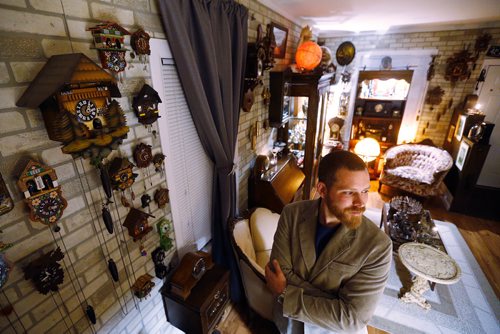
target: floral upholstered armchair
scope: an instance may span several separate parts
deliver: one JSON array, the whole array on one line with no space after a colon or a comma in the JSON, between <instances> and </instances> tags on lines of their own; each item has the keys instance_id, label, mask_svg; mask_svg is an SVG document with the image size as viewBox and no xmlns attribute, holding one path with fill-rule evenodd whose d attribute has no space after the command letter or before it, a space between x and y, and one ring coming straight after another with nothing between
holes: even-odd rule
<instances>
[{"instance_id":1,"label":"floral upholstered armchair","mask_svg":"<svg viewBox=\"0 0 500 334\"><path fill-rule=\"evenodd\" d=\"M379 181L379 192L382 185L386 185L392 187L423 197L438 195L440 184L452 166L453 162L452 158L448 152L437 147L417 144L402 144L388 149L385 153L385 163Z\"/></svg>"}]
</instances>

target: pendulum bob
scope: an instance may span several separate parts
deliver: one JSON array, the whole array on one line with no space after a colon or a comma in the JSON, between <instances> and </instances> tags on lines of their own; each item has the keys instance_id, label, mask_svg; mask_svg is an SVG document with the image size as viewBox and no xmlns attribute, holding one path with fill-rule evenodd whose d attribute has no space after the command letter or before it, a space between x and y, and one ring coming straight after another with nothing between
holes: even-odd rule
<instances>
[{"instance_id":1,"label":"pendulum bob","mask_svg":"<svg viewBox=\"0 0 500 334\"><path fill-rule=\"evenodd\" d=\"M111 215L107 207L103 207L102 210L102 217L106 228L109 233L112 234L113 232L113 223Z\"/></svg>"},{"instance_id":2,"label":"pendulum bob","mask_svg":"<svg viewBox=\"0 0 500 334\"><path fill-rule=\"evenodd\" d=\"M118 271L116 264L113 259L109 259L108 262L108 269L111 275L113 280L116 282L120 281L119 280L119 276Z\"/></svg>"},{"instance_id":3,"label":"pendulum bob","mask_svg":"<svg viewBox=\"0 0 500 334\"><path fill-rule=\"evenodd\" d=\"M95 325L96 323L96 317L95 312L92 306L91 305L87 305L86 312L88 318L91 322L91 323Z\"/></svg>"},{"instance_id":4,"label":"pendulum bob","mask_svg":"<svg viewBox=\"0 0 500 334\"><path fill-rule=\"evenodd\" d=\"M103 188L108 199L108 202L112 195L112 187L110 177L107 168L106 168L101 164L99 167L100 173L100 177Z\"/></svg>"}]
</instances>

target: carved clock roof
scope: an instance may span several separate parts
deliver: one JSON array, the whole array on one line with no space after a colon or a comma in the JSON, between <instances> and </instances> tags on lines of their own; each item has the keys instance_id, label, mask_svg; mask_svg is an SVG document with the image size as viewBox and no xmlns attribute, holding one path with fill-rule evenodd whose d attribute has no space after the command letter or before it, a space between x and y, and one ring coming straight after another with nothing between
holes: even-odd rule
<instances>
[{"instance_id":1,"label":"carved clock roof","mask_svg":"<svg viewBox=\"0 0 500 334\"><path fill-rule=\"evenodd\" d=\"M48 98L70 84L91 83L102 86L108 86L112 97L121 97L116 81L113 76L101 68L93 61L85 55L80 53L56 55L51 57L26 90L16 104L17 106L22 107L37 108Z\"/></svg>"}]
</instances>

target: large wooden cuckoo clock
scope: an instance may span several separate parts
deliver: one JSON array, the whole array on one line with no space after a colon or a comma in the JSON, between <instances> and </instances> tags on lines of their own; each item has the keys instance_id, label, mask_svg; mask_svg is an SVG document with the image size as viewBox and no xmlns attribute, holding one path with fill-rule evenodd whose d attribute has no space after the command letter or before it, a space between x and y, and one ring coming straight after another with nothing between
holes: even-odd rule
<instances>
[{"instance_id":1,"label":"large wooden cuckoo clock","mask_svg":"<svg viewBox=\"0 0 500 334\"><path fill-rule=\"evenodd\" d=\"M26 280L32 280L37 290L44 295L52 291L58 291L60 286L64 280L64 272L59 262L64 258L64 255L59 247L56 249L29 264L24 270Z\"/></svg>"},{"instance_id":2,"label":"large wooden cuckoo clock","mask_svg":"<svg viewBox=\"0 0 500 334\"><path fill-rule=\"evenodd\" d=\"M37 221L47 225L55 223L62 215L64 210L67 206L67 202L62 196L61 189L57 181L57 177L54 169L48 167L36 161L30 160L28 164L23 171L18 182L18 186L24 194L25 200L30 209L30 220Z\"/></svg>"},{"instance_id":3,"label":"large wooden cuckoo clock","mask_svg":"<svg viewBox=\"0 0 500 334\"><path fill-rule=\"evenodd\" d=\"M110 177L111 184L114 190L124 190L132 186L138 174L133 173L133 169L134 165L126 158L122 157L116 157L111 163L108 168L108 173Z\"/></svg>"},{"instance_id":4,"label":"large wooden cuckoo clock","mask_svg":"<svg viewBox=\"0 0 500 334\"><path fill-rule=\"evenodd\" d=\"M104 22L94 27L88 28L91 32L93 37L95 47L99 52L99 56L101 61L102 67L116 73L124 71L127 65L125 58L125 54L127 50L124 46L124 39L125 35L131 35L128 31L116 23L112 22Z\"/></svg>"},{"instance_id":5,"label":"large wooden cuckoo clock","mask_svg":"<svg viewBox=\"0 0 500 334\"><path fill-rule=\"evenodd\" d=\"M159 114L158 104L162 102L158 94L150 85L144 84L137 96L134 97L132 105L139 122L145 125L150 125L156 121L160 117Z\"/></svg>"},{"instance_id":6,"label":"large wooden cuckoo clock","mask_svg":"<svg viewBox=\"0 0 500 334\"><path fill-rule=\"evenodd\" d=\"M48 134L50 139L63 143L62 151L75 157L82 156L86 158L91 158L91 163L98 165L111 151L119 146L129 131L123 111L116 100L111 100L112 97L121 97L114 78L82 53L52 56L17 102L18 107L40 108Z\"/></svg>"}]
</instances>

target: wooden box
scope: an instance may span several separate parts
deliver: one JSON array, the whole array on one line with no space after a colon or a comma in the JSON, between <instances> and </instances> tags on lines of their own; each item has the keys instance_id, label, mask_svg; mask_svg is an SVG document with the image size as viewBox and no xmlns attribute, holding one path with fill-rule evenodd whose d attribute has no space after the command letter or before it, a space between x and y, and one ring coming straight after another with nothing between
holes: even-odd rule
<instances>
[{"instance_id":1,"label":"wooden box","mask_svg":"<svg viewBox=\"0 0 500 334\"><path fill-rule=\"evenodd\" d=\"M211 333L220 320L229 301L229 271L216 264L212 269L207 271L192 290L188 297L184 300L170 291L170 284L167 282L163 287L161 292L167 319L173 325L187 334Z\"/></svg>"}]
</instances>

